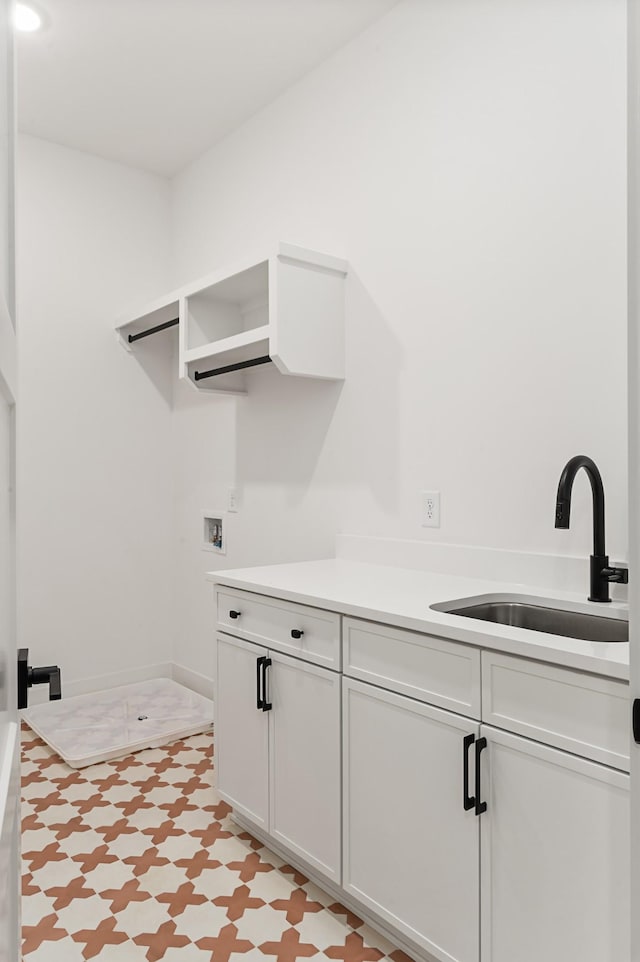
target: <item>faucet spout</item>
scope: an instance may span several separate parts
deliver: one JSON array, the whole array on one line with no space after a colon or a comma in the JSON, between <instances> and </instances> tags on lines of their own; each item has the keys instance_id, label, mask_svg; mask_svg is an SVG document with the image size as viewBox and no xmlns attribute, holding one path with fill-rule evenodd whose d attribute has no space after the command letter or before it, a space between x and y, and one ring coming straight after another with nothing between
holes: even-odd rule
<instances>
[{"instance_id":1,"label":"faucet spout","mask_svg":"<svg viewBox=\"0 0 640 962\"><path fill-rule=\"evenodd\" d=\"M581 468L585 470L591 483L593 503L593 553L590 557L590 592L587 600L604 603L610 602L609 582L628 583L628 572L626 568L614 568L609 566L609 560L605 548L605 520L604 489L600 472L592 459L582 454L569 459L562 472L558 487L556 503L555 527L565 529L570 528L570 513L573 484L577 473Z\"/></svg>"},{"instance_id":2,"label":"faucet spout","mask_svg":"<svg viewBox=\"0 0 640 962\"><path fill-rule=\"evenodd\" d=\"M605 556L605 522L604 489L600 473L595 463L589 456L579 455L570 459L563 469L560 479L557 493L555 527L565 529L570 528L570 517L571 501L573 485L577 472L583 467L591 482L593 506L593 556Z\"/></svg>"}]
</instances>

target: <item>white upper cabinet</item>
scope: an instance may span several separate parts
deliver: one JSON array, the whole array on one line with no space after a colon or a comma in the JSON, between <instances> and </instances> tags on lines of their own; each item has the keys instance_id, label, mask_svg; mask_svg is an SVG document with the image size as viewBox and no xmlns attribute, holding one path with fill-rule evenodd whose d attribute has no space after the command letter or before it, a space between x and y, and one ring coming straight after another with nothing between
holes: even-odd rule
<instances>
[{"instance_id":1,"label":"white upper cabinet","mask_svg":"<svg viewBox=\"0 0 640 962\"><path fill-rule=\"evenodd\" d=\"M253 367L272 362L281 374L341 381L345 375L344 327L346 262L337 258L291 245L280 243L271 251L205 277L121 318L117 325L118 335L126 348L135 350L137 342L148 336L168 337L163 331L171 327L178 327L178 376L200 390L241 394L246 393L248 372Z\"/></svg>"}]
</instances>

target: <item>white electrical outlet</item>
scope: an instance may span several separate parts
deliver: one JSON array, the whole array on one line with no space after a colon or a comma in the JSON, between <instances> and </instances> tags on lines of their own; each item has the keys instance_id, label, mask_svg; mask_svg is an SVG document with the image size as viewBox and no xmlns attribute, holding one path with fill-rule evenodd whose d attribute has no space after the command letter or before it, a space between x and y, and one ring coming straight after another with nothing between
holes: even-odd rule
<instances>
[{"instance_id":1,"label":"white electrical outlet","mask_svg":"<svg viewBox=\"0 0 640 962\"><path fill-rule=\"evenodd\" d=\"M238 512L238 492L236 487L230 486L228 490L227 508L229 512Z\"/></svg>"},{"instance_id":2,"label":"white electrical outlet","mask_svg":"<svg viewBox=\"0 0 640 962\"><path fill-rule=\"evenodd\" d=\"M421 496L422 518L421 525L425 527L432 527L436 528L440 527L440 491L422 491Z\"/></svg>"}]
</instances>

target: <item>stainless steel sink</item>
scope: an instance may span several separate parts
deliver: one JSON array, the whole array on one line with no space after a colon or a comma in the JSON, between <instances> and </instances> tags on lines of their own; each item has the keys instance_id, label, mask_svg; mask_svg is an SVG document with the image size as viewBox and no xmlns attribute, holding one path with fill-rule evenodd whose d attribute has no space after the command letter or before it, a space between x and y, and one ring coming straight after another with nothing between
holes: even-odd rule
<instances>
[{"instance_id":1,"label":"stainless steel sink","mask_svg":"<svg viewBox=\"0 0 640 962\"><path fill-rule=\"evenodd\" d=\"M550 607L538 602L508 599L491 600L478 597L437 604L430 607L436 610L463 617L595 642L628 642L628 620L625 612L618 610L607 615L567 608Z\"/></svg>"}]
</instances>

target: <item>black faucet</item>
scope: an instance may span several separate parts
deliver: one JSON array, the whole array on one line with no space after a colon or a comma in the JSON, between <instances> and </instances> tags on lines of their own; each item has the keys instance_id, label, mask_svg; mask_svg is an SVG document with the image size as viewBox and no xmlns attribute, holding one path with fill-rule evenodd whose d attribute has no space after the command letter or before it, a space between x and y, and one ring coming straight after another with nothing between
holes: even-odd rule
<instances>
[{"instance_id":1,"label":"black faucet","mask_svg":"<svg viewBox=\"0 0 640 962\"><path fill-rule=\"evenodd\" d=\"M610 602L609 589L609 582L628 583L628 569L609 567L609 560L605 550L605 523L604 490L601 475L594 461L587 456L579 455L570 459L563 469L558 486L555 522L555 528L568 529L570 526L570 513L573 482L579 469L584 468L591 482L593 502L593 553L590 557L590 592L588 600L596 602Z\"/></svg>"}]
</instances>

